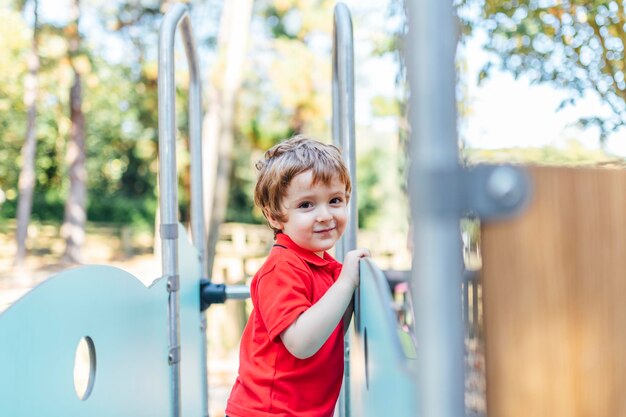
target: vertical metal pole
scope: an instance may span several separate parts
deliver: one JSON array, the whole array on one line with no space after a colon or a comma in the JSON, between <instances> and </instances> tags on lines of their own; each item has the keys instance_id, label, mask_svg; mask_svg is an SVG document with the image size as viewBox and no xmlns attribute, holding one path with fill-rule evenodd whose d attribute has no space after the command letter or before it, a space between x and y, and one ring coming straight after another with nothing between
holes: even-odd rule
<instances>
[{"instance_id":1,"label":"vertical metal pole","mask_svg":"<svg viewBox=\"0 0 626 417\"><path fill-rule=\"evenodd\" d=\"M191 175L191 217L192 241L198 252L199 260L203 277L209 277L207 251L206 245L207 239L207 231L205 226L203 186L202 133L203 112L202 107L202 91L198 60L189 18L184 18L181 23L181 27L190 75L188 113L189 111L189 133L191 161L190 165ZM208 417L208 396L209 392L208 381L208 364L206 334L207 325L205 312L199 310L201 327L201 360L202 364L201 369L202 396L201 403L203 415Z\"/></svg>"},{"instance_id":2,"label":"vertical metal pole","mask_svg":"<svg viewBox=\"0 0 626 417\"><path fill-rule=\"evenodd\" d=\"M160 231L162 242L162 260L163 276L167 278L168 298L169 333L170 395L170 416L179 417L181 413L180 370L180 334L179 311L179 275L177 246L178 214L176 143L174 59L174 44L176 29L180 25L190 74L189 89L189 124L191 163L191 221L193 242L198 251L199 260L206 274L206 265L205 228L203 215L202 158L201 145L202 107L201 88L198 65L187 6L180 4L174 4L165 15L160 29L158 93L159 97L159 175L161 222ZM206 348L203 336L202 347L205 368L202 376L203 390L202 406L204 414L208 416L208 409L206 371ZM200 321L205 325L203 316Z\"/></svg>"},{"instance_id":3,"label":"vertical metal pole","mask_svg":"<svg viewBox=\"0 0 626 417\"><path fill-rule=\"evenodd\" d=\"M414 250L412 280L412 293L415 309L419 348L418 353L417 398L421 408L418 414L422 417L458 417L464 415L463 323L462 319L461 284L463 271L459 220L462 207L461 180L457 146L455 86L455 56L457 41L457 24L452 0L407 1L409 24L407 65L411 90L410 104L411 132L411 158L410 179Z\"/></svg>"},{"instance_id":4,"label":"vertical metal pole","mask_svg":"<svg viewBox=\"0 0 626 417\"><path fill-rule=\"evenodd\" d=\"M348 207L349 215L349 221L344 234L336 246L336 253L338 261L343 261L346 253L356 248L358 223L356 173L354 99L354 59L351 15L349 10L345 4L339 3L335 6L334 15L333 67L332 95L333 99L333 112L332 127L334 144L340 147L349 170L352 184L352 191ZM344 417L350 416L350 378L349 371L350 341L348 337L344 339L344 379L339 401L339 416Z\"/></svg>"},{"instance_id":5,"label":"vertical metal pole","mask_svg":"<svg viewBox=\"0 0 626 417\"><path fill-rule=\"evenodd\" d=\"M207 274L206 266L206 231L203 213L203 180L202 173L203 169L202 158L202 120L203 116L202 105L201 83L195 46L189 17L185 17L180 24L183 43L186 53L190 75L189 86L189 100L188 104L189 118L189 125L191 185L191 219L192 241L199 254L203 274Z\"/></svg>"}]
</instances>

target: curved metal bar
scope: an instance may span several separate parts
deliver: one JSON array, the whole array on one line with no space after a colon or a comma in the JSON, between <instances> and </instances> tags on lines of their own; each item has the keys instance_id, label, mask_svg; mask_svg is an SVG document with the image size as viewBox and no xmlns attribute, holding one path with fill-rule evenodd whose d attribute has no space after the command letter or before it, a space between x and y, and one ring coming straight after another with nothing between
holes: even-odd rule
<instances>
[{"instance_id":1,"label":"curved metal bar","mask_svg":"<svg viewBox=\"0 0 626 417\"><path fill-rule=\"evenodd\" d=\"M337 257L341 262L347 252L356 248L356 239L358 223L357 212L356 166L355 156L354 73L353 30L350 11L346 5L340 2L335 6L334 13L333 72L332 88L333 106L332 128L333 134L333 143L340 148L349 170L352 184L352 193L349 203L349 222L342 238L337 244Z\"/></svg>"},{"instance_id":2,"label":"curved metal bar","mask_svg":"<svg viewBox=\"0 0 626 417\"><path fill-rule=\"evenodd\" d=\"M190 74L189 89L189 125L191 164L191 221L193 244L197 247L204 274L206 271L205 229L203 216L201 130L202 114L201 88L198 65L187 6L183 4L173 4L163 18L159 35L159 68L158 85L159 135L159 170L161 238L162 242L162 265L163 275L168 281L169 348L170 352L170 416L179 417L181 412L180 395L180 333L178 279L179 273L177 243L178 207L176 149L176 125L174 59L174 45L176 30L180 26Z\"/></svg>"},{"instance_id":3,"label":"curved metal bar","mask_svg":"<svg viewBox=\"0 0 626 417\"><path fill-rule=\"evenodd\" d=\"M452 0L407 1L409 28L407 59L410 88L411 154L410 180L413 247L412 295L417 329L419 374L415 376L417 383L416 396L420 409L416 414L422 416L456 417L464 415L464 369L463 360L464 332L462 319L461 284L463 272L459 223L463 199L459 196L461 178L459 162L456 123L457 119L455 93L456 84L455 61L458 26ZM440 201L444 197L451 197L445 207L431 202Z\"/></svg>"},{"instance_id":4,"label":"curved metal bar","mask_svg":"<svg viewBox=\"0 0 626 417\"><path fill-rule=\"evenodd\" d=\"M344 234L336 246L336 256L339 261L343 261L347 252L356 248L356 240L358 224L355 149L354 86L354 67L353 34L351 15L347 6L340 2L335 6L334 13L333 44L333 73L332 86L333 112L332 121L333 143L340 148L349 170L352 186L352 191L348 206L349 220ZM349 417L351 413L350 402L350 386L349 363L350 339L344 338L344 376L343 385L339 400L339 417ZM359 298L355 297L355 304Z\"/></svg>"}]
</instances>

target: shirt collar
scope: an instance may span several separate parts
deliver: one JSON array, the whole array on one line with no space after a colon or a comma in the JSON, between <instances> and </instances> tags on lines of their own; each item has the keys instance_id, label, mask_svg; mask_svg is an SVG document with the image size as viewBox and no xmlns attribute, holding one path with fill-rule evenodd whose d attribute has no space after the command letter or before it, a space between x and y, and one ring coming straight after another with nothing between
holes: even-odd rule
<instances>
[{"instance_id":1,"label":"shirt collar","mask_svg":"<svg viewBox=\"0 0 626 417\"><path fill-rule=\"evenodd\" d=\"M322 267L336 264L338 263L328 252L324 251L324 258L320 257L315 253L306 249L302 248L295 243L293 241L290 237L283 233L278 233L276 237L276 244L284 246L290 249L295 251L302 259L311 264L317 266Z\"/></svg>"}]
</instances>

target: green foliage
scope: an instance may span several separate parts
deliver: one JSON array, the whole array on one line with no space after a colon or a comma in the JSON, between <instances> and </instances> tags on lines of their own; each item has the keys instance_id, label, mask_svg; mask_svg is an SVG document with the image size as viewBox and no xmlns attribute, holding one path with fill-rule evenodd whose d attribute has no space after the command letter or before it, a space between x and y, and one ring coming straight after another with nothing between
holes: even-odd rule
<instances>
[{"instance_id":1,"label":"green foliage","mask_svg":"<svg viewBox=\"0 0 626 417\"><path fill-rule=\"evenodd\" d=\"M14 162L19 160L20 151L24 136L26 120L23 96L23 78L26 71L26 56L30 45L29 30L18 14L12 10L3 2L0 6L3 23L0 27L0 72L1 76L0 91L0 150L0 160L5 162L0 165L0 188L8 200L8 204L15 200L17 195L17 190L16 186L19 173L15 168Z\"/></svg>"},{"instance_id":2,"label":"green foliage","mask_svg":"<svg viewBox=\"0 0 626 417\"><path fill-rule=\"evenodd\" d=\"M90 221L150 226L154 226L154 220L157 207L156 199L138 198L131 198L124 196L117 196L112 199L91 199L88 210L88 217Z\"/></svg>"},{"instance_id":3,"label":"green foliage","mask_svg":"<svg viewBox=\"0 0 626 417\"><path fill-rule=\"evenodd\" d=\"M158 136L156 42L161 13L154 2L106 2L97 0L83 5L101 19L97 30L83 30L83 49L72 57L72 63L79 68L83 84L83 110L85 114L89 221L129 223L153 226L157 202L156 187ZM254 164L270 146L296 133L304 133L330 142L331 96L331 49L333 0L261 0L256 2L254 29L243 90L238 98L235 125L235 155L226 221L264 223L263 215L253 205L253 190L256 179ZM39 36L40 68L37 122L36 185L32 219L44 222L61 222L69 183L66 162L66 144L70 129L68 92L74 76L68 57L68 42L63 24L40 21ZM15 217L21 148L26 128L26 111L23 100L26 59L31 40L30 17L17 15L6 1L0 1L3 24L0 28L0 118L0 189L7 200L0 204L0 220ZM388 164L391 159L382 149L369 149L359 161L359 205L361 226L372 227L398 217L388 204L395 203L390 184L397 181L397 168ZM186 69L179 65L177 107L180 142L178 158L180 183L179 191L181 218L188 218L189 188L187 136ZM376 114L388 116L403 112L395 98L377 97L373 103ZM124 48L122 61L111 59L108 48ZM198 39L198 45L212 44L215 33L208 33L206 39ZM207 33L194 24L194 32Z\"/></svg>"},{"instance_id":4,"label":"green foliage","mask_svg":"<svg viewBox=\"0 0 626 417\"><path fill-rule=\"evenodd\" d=\"M538 148L520 148L489 150L487 149L463 149L463 157L468 164L487 163L505 163L532 164L555 166L593 166L613 164L623 165L622 159L606 153L605 151L598 149L590 149L585 147L576 140L570 140L564 147L549 146Z\"/></svg>"},{"instance_id":5,"label":"green foliage","mask_svg":"<svg viewBox=\"0 0 626 417\"><path fill-rule=\"evenodd\" d=\"M253 191L256 178L254 162L262 157L263 152L275 144L297 133L304 133L329 142L329 121L331 116L330 49L321 51L311 47L311 43L321 35L330 38L332 31L332 10L333 2L317 0L313 1L285 0L276 2L264 1L257 2L258 13L253 18L265 29L253 34L248 66L238 100L236 119L236 151L230 182L231 186L226 217L226 221L253 223L264 223L264 218L253 205Z\"/></svg>"},{"instance_id":6,"label":"green foliage","mask_svg":"<svg viewBox=\"0 0 626 417\"><path fill-rule=\"evenodd\" d=\"M233 173L231 179L231 191L228 197L227 211L225 221L228 222L234 222L258 224L264 223L264 218L259 210L255 207L253 199L254 189L256 181L256 172L252 169L251 162L252 158L250 148L240 139L237 147L238 151L235 156L236 160L233 166Z\"/></svg>"},{"instance_id":7,"label":"green foliage","mask_svg":"<svg viewBox=\"0 0 626 417\"><path fill-rule=\"evenodd\" d=\"M321 38L330 39L332 35L332 8L335 3L327 0L304 1L298 0L269 1L265 0L257 3L259 13L252 19L260 19L261 26L268 29L253 33L249 65L245 77L238 110L238 125L242 126L240 133L248 137L254 146L265 149L280 140L297 133L306 133L315 136L326 134L331 113L331 49L314 46Z\"/></svg>"},{"instance_id":8,"label":"green foliage","mask_svg":"<svg viewBox=\"0 0 626 417\"><path fill-rule=\"evenodd\" d=\"M595 115L581 121L584 125L595 124L601 129L603 141L607 134L626 124L626 90L624 48L626 44L626 33L623 28L626 23L625 6L623 2L607 0L550 2L497 0L466 0L461 2L459 11L468 32L477 28L485 30L487 34L486 48L500 57L500 67L517 76L524 74L536 83L546 83L572 92L570 99L565 101L563 105L573 103L587 91L594 91L612 110L611 116ZM487 77L496 63L490 61L484 69L480 77Z\"/></svg>"},{"instance_id":9,"label":"green foliage","mask_svg":"<svg viewBox=\"0 0 626 417\"><path fill-rule=\"evenodd\" d=\"M397 99L387 96L375 96L371 101L372 111L375 116L381 116L386 117L393 116L397 117L401 112L401 106Z\"/></svg>"},{"instance_id":10,"label":"green foliage","mask_svg":"<svg viewBox=\"0 0 626 417\"><path fill-rule=\"evenodd\" d=\"M380 166L383 159L382 153L379 149L375 149L363 155L358 162L359 169L357 169L357 181L358 199L357 204L359 216L359 228L364 228L373 225L380 214L381 207L380 202L384 200L386 196L385 189L380 177Z\"/></svg>"},{"instance_id":11,"label":"green foliage","mask_svg":"<svg viewBox=\"0 0 626 417\"><path fill-rule=\"evenodd\" d=\"M81 73L83 85L83 109L86 120L87 175L88 185L88 220L153 224L155 206L157 117L156 88L156 73L147 66L147 71L137 71L135 63L113 64L86 49L73 59ZM70 127L68 104L68 90L73 78L67 57L67 41L61 29L45 24L40 29L40 53L42 65L38 78L40 86L37 120L36 186L33 204L32 216L35 220L60 222L63 218L64 204L68 186L67 169L65 164L66 142ZM7 11L12 23L1 26L0 70L9 77L0 81L0 106L4 98L12 111L0 112L0 134L7 146L0 147L0 155L3 161L16 161L18 165L6 163L0 164L0 187L8 200L0 206L0 218L14 217L17 200L17 178L21 162L19 157L25 131L25 110L22 99L24 88L23 78L26 72L24 57L29 46L29 31L19 16ZM14 62L13 66L1 67L8 62ZM11 35L1 33L6 29Z\"/></svg>"},{"instance_id":12,"label":"green foliage","mask_svg":"<svg viewBox=\"0 0 626 417\"><path fill-rule=\"evenodd\" d=\"M403 181L394 157L400 144L387 143L383 146L374 146L361 152L357 160L357 175L359 224L360 228L373 230L402 231L406 225L408 217L406 211L407 205L401 192L401 188L399 184Z\"/></svg>"}]
</instances>

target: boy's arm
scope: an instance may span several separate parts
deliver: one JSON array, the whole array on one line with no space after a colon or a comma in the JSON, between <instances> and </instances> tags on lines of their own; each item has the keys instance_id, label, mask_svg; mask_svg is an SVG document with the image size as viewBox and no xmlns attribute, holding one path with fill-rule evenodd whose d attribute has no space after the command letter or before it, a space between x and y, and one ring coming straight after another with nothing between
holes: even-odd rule
<instances>
[{"instance_id":1,"label":"boy's arm","mask_svg":"<svg viewBox=\"0 0 626 417\"><path fill-rule=\"evenodd\" d=\"M356 249L346 254L341 274L320 300L305 311L281 334L282 341L289 352L300 359L305 359L315 354L326 341L341 320L348 311L354 291L359 283L358 263L360 258L369 256L369 251L365 249Z\"/></svg>"}]
</instances>

